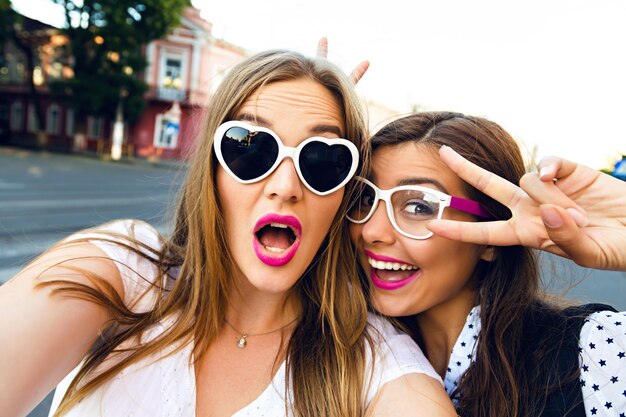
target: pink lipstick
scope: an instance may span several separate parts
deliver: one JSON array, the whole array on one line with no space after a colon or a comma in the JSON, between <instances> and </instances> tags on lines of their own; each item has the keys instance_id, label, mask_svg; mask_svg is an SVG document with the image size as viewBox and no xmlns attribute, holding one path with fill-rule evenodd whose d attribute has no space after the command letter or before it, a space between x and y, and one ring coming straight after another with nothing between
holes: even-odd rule
<instances>
[{"instance_id":1,"label":"pink lipstick","mask_svg":"<svg viewBox=\"0 0 626 417\"><path fill-rule=\"evenodd\" d=\"M267 265L277 267L287 264L294 257L299 246L302 232L302 227L300 221L294 216L271 213L261 217L256 223L254 229L253 249L256 255L261 261Z\"/></svg>"},{"instance_id":2,"label":"pink lipstick","mask_svg":"<svg viewBox=\"0 0 626 417\"><path fill-rule=\"evenodd\" d=\"M417 278L422 271L416 266L397 259L381 255L365 250L370 266L370 278L375 286L383 290L393 290L401 288L405 286Z\"/></svg>"}]
</instances>

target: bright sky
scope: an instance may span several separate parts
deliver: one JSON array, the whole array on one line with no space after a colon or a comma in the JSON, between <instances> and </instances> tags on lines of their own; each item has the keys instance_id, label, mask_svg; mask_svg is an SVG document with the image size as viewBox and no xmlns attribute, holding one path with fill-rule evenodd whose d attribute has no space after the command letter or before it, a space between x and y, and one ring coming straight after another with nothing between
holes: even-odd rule
<instances>
[{"instance_id":1,"label":"bright sky","mask_svg":"<svg viewBox=\"0 0 626 417\"><path fill-rule=\"evenodd\" d=\"M622 0L526 0L522 2L506 0L387 0L376 2L357 0L220 0L193 0L194 5L202 10L203 16L214 24L214 35L253 51L282 47L313 54L319 36L329 37L329 58L347 71L364 59L370 59L371 68L357 87L366 99L375 100L400 111L408 111L414 103L426 109L453 110L487 117L501 124L530 149L537 144L539 156L556 154L600 168L626 151L626 56L626 2ZM50 0L13 0L15 7L24 14L54 23Z\"/></svg>"}]
</instances>

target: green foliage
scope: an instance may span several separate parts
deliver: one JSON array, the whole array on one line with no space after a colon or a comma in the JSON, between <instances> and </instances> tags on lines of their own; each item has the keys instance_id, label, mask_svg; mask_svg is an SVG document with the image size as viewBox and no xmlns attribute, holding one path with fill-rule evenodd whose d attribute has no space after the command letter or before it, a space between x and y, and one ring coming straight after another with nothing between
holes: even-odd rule
<instances>
[{"instance_id":1,"label":"green foliage","mask_svg":"<svg viewBox=\"0 0 626 417\"><path fill-rule=\"evenodd\" d=\"M74 79L56 82L51 88L55 92L61 94L70 94L74 100L74 106L80 114L99 114L112 117L121 95L124 99L125 118L132 122L138 117L143 106L143 94L148 86L136 77L146 66L143 47L151 41L165 36L171 29L179 24L183 9L189 4L189 0L50 0L64 7L66 20L64 31L71 40L65 52L67 62L71 62L74 72Z\"/></svg>"},{"instance_id":2,"label":"green foliage","mask_svg":"<svg viewBox=\"0 0 626 417\"><path fill-rule=\"evenodd\" d=\"M12 9L10 0L0 0L0 52L2 51L3 45L11 36L14 30L15 23L19 23L21 16Z\"/></svg>"}]
</instances>

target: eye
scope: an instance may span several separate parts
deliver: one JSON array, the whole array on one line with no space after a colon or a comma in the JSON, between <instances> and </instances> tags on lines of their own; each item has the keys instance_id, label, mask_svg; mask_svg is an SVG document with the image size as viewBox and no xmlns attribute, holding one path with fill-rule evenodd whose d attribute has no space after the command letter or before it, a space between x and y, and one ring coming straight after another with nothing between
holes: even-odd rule
<instances>
[{"instance_id":1,"label":"eye","mask_svg":"<svg viewBox=\"0 0 626 417\"><path fill-rule=\"evenodd\" d=\"M435 208L432 204L427 201L420 199L413 199L405 202L401 210L403 214L414 217L418 217L429 218L434 216L436 212Z\"/></svg>"},{"instance_id":2,"label":"eye","mask_svg":"<svg viewBox=\"0 0 626 417\"><path fill-rule=\"evenodd\" d=\"M375 200L375 196L373 194L366 192L365 192L361 194L359 201L359 205L363 208L371 208L373 205Z\"/></svg>"}]
</instances>

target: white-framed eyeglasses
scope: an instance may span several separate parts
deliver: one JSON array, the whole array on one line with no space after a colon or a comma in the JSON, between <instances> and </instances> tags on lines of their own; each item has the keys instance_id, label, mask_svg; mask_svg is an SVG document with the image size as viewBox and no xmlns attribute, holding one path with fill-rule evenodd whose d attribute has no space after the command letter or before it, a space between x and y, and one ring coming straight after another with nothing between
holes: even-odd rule
<instances>
[{"instance_id":1,"label":"white-framed eyeglasses","mask_svg":"<svg viewBox=\"0 0 626 417\"><path fill-rule=\"evenodd\" d=\"M398 186L387 190L382 190L370 181L361 177L355 177L356 181L360 183L357 189L357 193L349 208L347 216L348 220L357 224L366 223L374 213L380 200L385 201L388 216L392 225L400 234L413 239L427 239L434 234L425 227L429 220L441 219L445 208L449 207L487 219L492 218L486 210L476 201L448 195L440 191L421 186L413 185Z\"/></svg>"}]
</instances>

